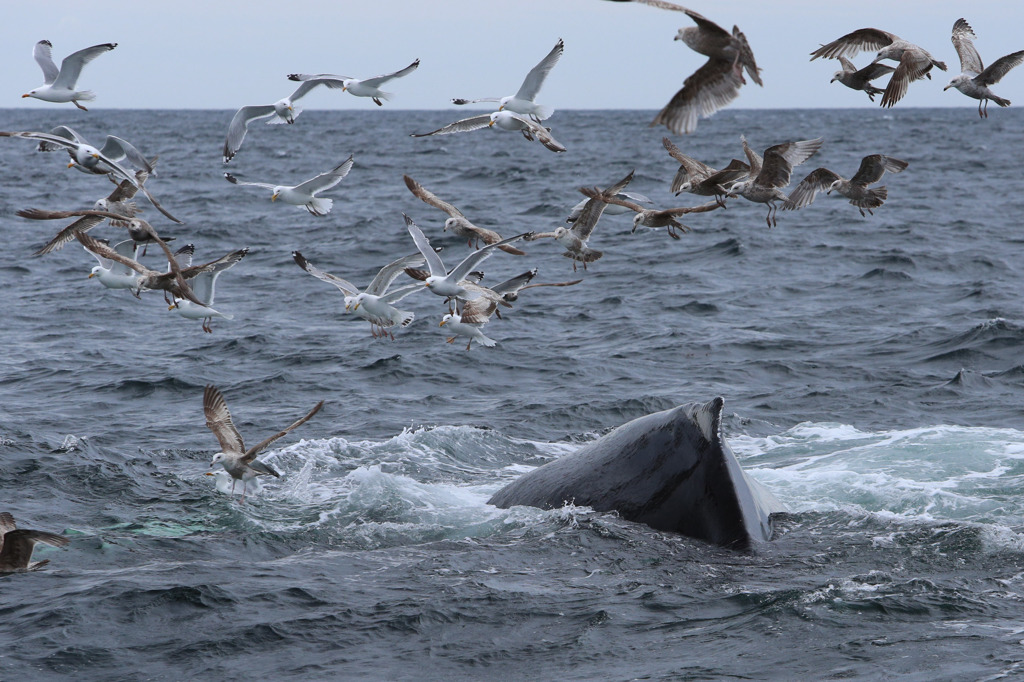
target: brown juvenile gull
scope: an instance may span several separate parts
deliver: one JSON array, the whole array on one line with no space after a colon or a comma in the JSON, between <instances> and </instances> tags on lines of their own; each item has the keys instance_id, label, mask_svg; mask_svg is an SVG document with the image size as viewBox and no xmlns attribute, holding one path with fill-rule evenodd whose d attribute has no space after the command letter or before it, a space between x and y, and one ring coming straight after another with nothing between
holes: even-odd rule
<instances>
[{"instance_id":1,"label":"brown juvenile gull","mask_svg":"<svg viewBox=\"0 0 1024 682\"><path fill-rule=\"evenodd\" d=\"M251 186L272 191L271 201L281 200L286 203L305 208L310 214L320 217L324 216L330 211L333 204L333 199L315 197L317 193L333 188L345 178L353 165L353 158L351 154L346 160L329 171L320 174L306 181L294 186L273 185L266 183L238 181L231 173L224 173L224 177L233 184L240 186Z\"/></svg>"},{"instance_id":2,"label":"brown juvenile gull","mask_svg":"<svg viewBox=\"0 0 1024 682\"><path fill-rule=\"evenodd\" d=\"M530 235L526 240L534 240L542 238L552 238L559 242L566 250L562 255L572 260L573 272L577 270L576 261L582 262L585 271L588 263L596 261L603 255L602 251L590 248L587 243L597 223L609 204L600 198L588 198L581 212L570 228L558 226L553 232L537 233ZM602 197L606 195L617 198L621 197L622 190L632 181L634 171L630 171L623 179L601 191Z\"/></svg>"},{"instance_id":3,"label":"brown juvenile gull","mask_svg":"<svg viewBox=\"0 0 1024 682\"><path fill-rule=\"evenodd\" d=\"M403 77L417 69L420 62L418 58L412 63L399 71L364 79L332 74L288 74L290 80L316 84L323 83L329 88L340 89L353 95L363 97L370 97L379 106L383 105L382 100L389 100L392 94L379 89L381 85L393 79Z\"/></svg>"},{"instance_id":4,"label":"brown juvenile gull","mask_svg":"<svg viewBox=\"0 0 1024 682\"><path fill-rule=\"evenodd\" d=\"M987 117L988 100L993 100L999 107L1007 107L1011 102L992 93L988 86L997 83L1012 69L1024 61L1024 51L1019 51L1002 57L991 64L988 68L984 68L981 58L973 43L976 36L969 24L962 17L954 23L951 40L960 58L962 73L952 79L944 89L955 88L967 96L979 100L978 111L980 117Z\"/></svg>"},{"instance_id":5,"label":"brown juvenile gull","mask_svg":"<svg viewBox=\"0 0 1024 682\"><path fill-rule=\"evenodd\" d=\"M633 202L621 199L603 192L598 187L583 187L578 190L587 197L608 203L616 204L627 207L636 212L631 232L635 232L638 226L654 228L666 227L669 237L679 240L676 230L688 232L692 229L678 221L676 216L692 213L700 213L710 211L722 206L717 200L696 206L671 208L672 209L647 209Z\"/></svg>"},{"instance_id":6,"label":"brown juvenile gull","mask_svg":"<svg viewBox=\"0 0 1024 682\"><path fill-rule=\"evenodd\" d=\"M813 202L818 191L825 190L828 195L834 191L849 199L849 203L859 208L862 216L883 204L887 197L887 187L868 188L880 180L885 172L896 173L900 172L908 166L908 162L879 154L875 154L863 157L857 173L849 180L824 167L812 171L796 186L783 206L783 210L794 210L804 208Z\"/></svg>"},{"instance_id":7,"label":"brown juvenile gull","mask_svg":"<svg viewBox=\"0 0 1024 682\"><path fill-rule=\"evenodd\" d=\"M449 217L444 224L444 231L450 231L457 236L466 239L468 245L472 247L475 240L478 249L481 238L487 244L494 244L501 241L502 237L495 231L477 226L470 222L460 210L453 205L439 198L408 175L403 175L404 182L412 194L426 203L447 213ZM508 245L498 247L503 251L515 255L527 255L523 251Z\"/></svg>"},{"instance_id":8,"label":"brown juvenile gull","mask_svg":"<svg viewBox=\"0 0 1024 682\"><path fill-rule=\"evenodd\" d=\"M127 181L123 179L106 198L98 200L95 204L96 209L122 215L126 218L132 218L137 214L138 208L130 199L135 195L137 188ZM75 233L88 231L105 221L105 217L90 215L80 217L63 229L45 245L32 255L39 256L44 255L60 249L65 245L75 239Z\"/></svg>"},{"instance_id":9,"label":"brown juvenile gull","mask_svg":"<svg viewBox=\"0 0 1024 682\"><path fill-rule=\"evenodd\" d=\"M48 40L41 40L34 45L33 57L42 70L44 77L44 84L22 95L22 99L30 97L45 101L60 103L70 102L83 111L87 111L86 107L80 104L79 100L90 101L95 99L95 95L92 91L76 89L78 79L85 65L100 55L115 48L117 43L98 44L75 52L64 58L59 70L52 58L52 43Z\"/></svg>"},{"instance_id":10,"label":"brown juvenile gull","mask_svg":"<svg viewBox=\"0 0 1024 682\"><path fill-rule=\"evenodd\" d=\"M874 62L889 59L899 62L888 83L880 103L881 107L890 107L904 97L910 82L926 77L931 79L930 70L934 67L947 71L945 63L936 60L924 49L889 32L873 28L863 28L844 35L812 52L811 60L821 57L829 58L852 57L863 50L878 50Z\"/></svg>"},{"instance_id":11,"label":"brown juvenile gull","mask_svg":"<svg viewBox=\"0 0 1024 682\"><path fill-rule=\"evenodd\" d=\"M744 34L735 25L731 33L701 15L685 7L661 0L631 0L658 8L683 12L695 22L696 26L679 29L676 38L698 53L708 57L708 61L686 79L683 86L657 115L650 125L664 124L672 133L691 133L696 129L698 117L706 118L727 105L738 96L740 87L744 84L743 69L759 85L763 85L753 54Z\"/></svg>"},{"instance_id":12,"label":"brown juvenile gull","mask_svg":"<svg viewBox=\"0 0 1024 682\"><path fill-rule=\"evenodd\" d=\"M866 92L870 101L874 101L874 95L885 93L883 89L871 85L870 81L891 73L896 69L884 64L874 62L859 70L847 57L841 56L838 58L843 68L835 73L830 83L837 81L849 88Z\"/></svg>"},{"instance_id":13,"label":"brown juvenile gull","mask_svg":"<svg viewBox=\"0 0 1024 682\"><path fill-rule=\"evenodd\" d=\"M489 127L495 127L499 129L511 131L520 131L526 139L531 141L535 139L548 149L555 152L563 152L567 149L552 137L550 129L529 118L524 117L506 110L479 115L459 120L436 130L426 133L412 133L411 137L422 137L467 132Z\"/></svg>"},{"instance_id":14,"label":"brown juvenile gull","mask_svg":"<svg viewBox=\"0 0 1024 682\"><path fill-rule=\"evenodd\" d=\"M526 116L532 117L536 120L545 120L553 114L553 108L549 106L536 104L535 100L546 78L561 57L564 47L564 42L560 38L553 49L535 66L530 70L516 94L498 98L464 99L460 98L452 99L452 104L461 105L483 102L492 102L499 103L499 110L506 110Z\"/></svg>"},{"instance_id":15,"label":"brown juvenile gull","mask_svg":"<svg viewBox=\"0 0 1024 682\"><path fill-rule=\"evenodd\" d=\"M768 204L766 221L769 227L778 224L774 216L778 208L776 201L788 201L788 196L780 190L790 183L793 167L802 164L819 150L823 142L822 138L781 143L768 148L760 160L752 149L748 153L751 163L751 173L754 177L734 183L728 191L728 197L742 196L752 202Z\"/></svg>"},{"instance_id":16,"label":"brown juvenile gull","mask_svg":"<svg viewBox=\"0 0 1024 682\"><path fill-rule=\"evenodd\" d=\"M128 217L122 213L115 213L107 210L89 209L66 211L57 211L32 208L19 210L15 214L21 217L33 220L52 220L78 216L110 220L111 224L127 229L130 237L138 244L144 247L152 243L159 244L170 260L172 255L165 242L174 238L161 239L154 229L147 221L137 217ZM73 238L79 233L87 230L75 230L68 239Z\"/></svg>"},{"instance_id":17,"label":"brown juvenile gull","mask_svg":"<svg viewBox=\"0 0 1024 682\"><path fill-rule=\"evenodd\" d=\"M734 158L728 166L719 171L683 153L672 141L666 137L662 139L663 145L668 152L680 165L672 181L671 190L676 195L686 192L701 196L714 196L724 206L724 194L720 188L729 186L749 173L750 165Z\"/></svg>"},{"instance_id":18,"label":"brown juvenile gull","mask_svg":"<svg viewBox=\"0 0 1024 682\"><path fill-rule=\"evenodd\" d=\"M0 573L16 572L32 570L37 570L47 564L49 559L31 563L31 557L36 543L40 542L56 547L63 547L69 544L70 540L63 536L44 531L17 529L13 516L7 512L1 512L0 517Z\"/></svg>"},{"instance_id":19,"label":"brown juvenile gull","mask_svg":"<svg viewBox=\"0 0 1024 682\"><path fill-rule=\"evenodd\" d=\"M388 291L395 278L407 268L424 264L423 254L418 253L400 258L384 266L377 274L364 291L347 280L321 270L308 262L299 251L293 251L292 256L297 265L311 275L338 288L344 295L345 311L354 313L370 323L372 337L377 338L394 337L391 329L396 326L404 328L416 318L413 312L400 310L393 305L412 293L423 290L420 285L413 284Z\"/></svg>"},{"instance_id":20,"label":"brown juvenile gull","mask_svg":"<svg viewBox=\"0 0 1024 682\"><path fill-rule=\"evenodd\" d=\"M116 160L79 138L71 138L56 134L31 131L0 131L0 137L8 137L35 140L40 142L41 147L45 144L47 148L62 147L66 149L73 162L69 167L76 164L97 173L105 174L114 180L124 180L141 190L157 210L174 222L181 224L183 222L168 213L144 185L150 174L144 170L133 172L128 170ZM146 162L151 167L153 162Z\"/></svg>"},{"instance_id":21,"label":"brown juvenile gull","mask_svg":"<svg viewBox=\"0 0 1024 682\"><path fill-rule=\"evenodd\" d=\"M233 423L232 418L221 392L215 386L207 385L204 390L203 403L206 425L213 433L219 442L221 450L212 457L211 468L220 463L232 478L232 495L237 480L243 480L243 490L241 502L244 502L247 481L259 475L269 475L280 477L279 473L268 465L255 459L256 455L271 444L307 421L319 411L324 403L323 399L307 414L284 429L246 450L241 435Z\"/></svg>"}]
</instances>

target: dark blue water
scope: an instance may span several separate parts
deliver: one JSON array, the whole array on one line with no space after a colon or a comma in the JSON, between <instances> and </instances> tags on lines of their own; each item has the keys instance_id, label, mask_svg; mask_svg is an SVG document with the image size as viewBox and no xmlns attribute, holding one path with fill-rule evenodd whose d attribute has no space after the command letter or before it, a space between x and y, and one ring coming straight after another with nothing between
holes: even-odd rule
<instances>
[{"instance_id":1,"label":"dark blue water","mask_svg":"<svg viewBox=\"0 0 1024 682\"><path fill-rule=\"evenodd\" d=\"M320 268L364 286L384 263L415 250L400 215L406 211L455 263L468 251L440 228L444 215L410 195L401 179L408 174L475 220L504 234L555 228L579 199L578 186L609 184L636 168L632 187L664 207L697 201L668 193L675 168L646 112L557 112L549 122L568 153L554 154L514 134L490 131L414 140L465 112L305 112L294 126L254 126L229 170L245 180L294 184L356 156L324 219L224 181L220 153L231 112L75 111L0 111L3 130L41 130L67 123L95 143L114 133L161 159L149 189L187 225L174 226L140 200L159 232L193 244L200 263L246 245L250 255L218 280L216 307L235 318L215 321L212 335L169 311L158 292L135 298L86 278L95 261L75 243L42 259L29 256L65 223L35 223L15 217L18 208L87 208L113 185L66 168L63 154L38 154L27 140L0 143L3 355L0 376L0 502L24 526L68 534L68 549L37 548L51 564L39 572L0 577L0 677L39 679L438 679L828 678L991 679L1024 674L1024 430L1024 312L1021 305L1024 115L1015 107L979 120L973 110L724 111L676 142L687 153L719 167L741 154L740 133L755 147L822 136L826 144L794 177L823 165L849 177L865 154L884 153L910 161L905 173L886 176L890 200L866 219L844 200L825 196L767 230L764 207L737 199L725 210L692 217L681 241L647 228L630 235L630 216L604 216L590 244L606 253L575 287L527 290L513 309L486 327L497 348L445 344L441 299L425 292L402 301L418 318L392 340L373 340L367 323L344 313L340 292L302 272L290 258L296 248ZM726 399L725 434L747 470L788 505L777 539L749 554L731 552L578 508L498 510L485 502L505 482L634 417L718 394ZM201 395L207 382L220 387L244 436L253 444L326 399L324 411L262 456L283 474L238 504L207 471L217 443L204 424ZM538 267L538 281L563 281L575 275L555 243L528 243L526 258L499 253L486 262L486 284ZM116 240L124 233L103 225L92 234Z\"/></svg>"}]
</instances>

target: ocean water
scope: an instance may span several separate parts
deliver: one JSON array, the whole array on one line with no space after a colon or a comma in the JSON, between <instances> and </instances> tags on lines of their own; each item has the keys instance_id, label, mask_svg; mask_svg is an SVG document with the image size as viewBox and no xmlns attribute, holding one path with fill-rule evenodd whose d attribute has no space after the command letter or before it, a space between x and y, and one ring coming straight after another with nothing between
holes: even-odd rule
<instances>
[{"instance_id":1,"label":"ocean water","mask_svg":"<svg viewBox=\"0 0 1024 682\"><path fill-rule=\"evenodd\" d=\"M768 229L763 206L736 199L725 209L686 219L692 231L673 242L662 229L631 232L629 216L603 216L590 243L605 256L577 274L553 241L528 242L525 258L499 253L485 262L486 284L538 267L537 283L583 279L573 287L525 290L514 308L486 327L495 349L445 343L442 300L424 291L402 301L417 319L392 339L374 340L367 323L344 313L340 292L302 272L290 258L294 249L326 271L365 286L384 263L415 250L401 214L408 213L454 264L469 251L441 229L444 215L409 194L404 173L503 236L560 225L584 185L607 185L635 168L632 189L665 206L698 202L668 192L675 167L646 111L558 111L549 122L568 152L557 155L512 133L484 131L448 137L410 138L464 115L464 111L303 112L294 126L253 125L238 156L226 168L220 157L229 111L0 111L2 130L44 130L66 123L95 143L114 133L160 159L149 189L186 225L173 225L139 199L159 233L195 245L197 263L247 245L250 255L218 279L216 307L235 318L214 321L212 334L170 312L156 291L137 299L86 278L95 261L75 243L42 258L29 255L66 223L34 223L14 216L18 208L87 208L113 185L67 168L64 155L37 153L28 140L0 139L0 232L4 241L0 391L0 502L23 526L67 534L69 548L37 547L44 570L0 577L0 678L40 679L679 679L1011 679L1024 675L1024 350L1024 241L1023 112L995 109L984 122L967 106L955 109L722 111L676 142L685 152L719 168L741 153L741 133L759 150L783 141L823 136L822 152L794 172L794 183L820 165L850 177L865 154L884 153L910 161L906 172L884 177L890 200L870 217L827 195ZM746 470L787 505L774 540L747 553L722 549L581 508L498 510L485 502L501 486L632 418L717 394L726 398L725 434ZM206 383L221 388L243 437L253 444L326 399L324 410L261 457L283 473L238 502L224 477L206 477L217 442L203 424L202 393ZM320 218L223 179L225 169L245 180L294 184L338 164L351 153L356 165L330 196L334 210ZM92 234L118 240L124 233L104 224Z\"/></svg>"}]
</instances>

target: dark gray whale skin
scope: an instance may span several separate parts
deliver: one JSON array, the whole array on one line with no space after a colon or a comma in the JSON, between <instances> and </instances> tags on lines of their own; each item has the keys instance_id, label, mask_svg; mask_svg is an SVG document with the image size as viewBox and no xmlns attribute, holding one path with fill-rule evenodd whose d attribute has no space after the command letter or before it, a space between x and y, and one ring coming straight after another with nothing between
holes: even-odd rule
<instances>
[{"instance_id":1,"label":"dark gray whale skin","mask_svg":"<svg viewBox=\"0 0 1024 682\"><path fill-rule=\"evenodd\" d=\"M769 541L772 533L771 513L786 510L764 487L746 476L721 434L721 420L724 401L720 396L706 403L691 403L635 419L579 449L520 477L494 494L488 502L502 509L519 504L553 510L570 503L600 511L615 511L624 519L736 549L750 549L753 542Z\"/></svg>"}]
</instances>

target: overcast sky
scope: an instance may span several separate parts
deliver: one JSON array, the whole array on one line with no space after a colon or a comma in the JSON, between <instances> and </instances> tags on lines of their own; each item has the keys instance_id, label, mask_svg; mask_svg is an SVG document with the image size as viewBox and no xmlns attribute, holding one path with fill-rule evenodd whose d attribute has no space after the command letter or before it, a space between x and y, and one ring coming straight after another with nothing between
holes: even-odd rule
<instances>
[{"instance_id":1,"label":"overcast sky","mask_svg":"<svg viewBox=\"0 0 1024 682\"><path fill-rule=\"evenodd\" d=\"M292 92L294 84L284 78L289 72L326 72L361 77L396 71L420 57L421 68L405 78L388 83L394 98L384 106L399 109L444 109L452 98L513 95L526 73L563 37L565 52L537 100L559 109L659 109L705 59L673 39L678 28L693 24L686 15L638 4L588 0L184 0L149 2L134 0L27 0L5 3L0 88L3 108L40 107L73 109L73 105L46 103L20 96L42 83L42 73L30 55L37 40L50 39L56 63L69 53L94 44L115 41L119 46L86 66L78 86L98 93L90 108L140 108L235 109L248 104L268 104ZM949 72L914 84L898 106L974 106L978 103L943 87L960 68L949 38L953 22L962 15L979 35L976 45L985 63L1024 48L1024 2L1017 0L948 1L944 0L859 0L844 3L819 0L692 0L686 5L726 28L736 24L746 33L762 72L764 88L749 83L731 106L744 108L873 107L865 95L829 81L839 62L808 59L812 49L863 26L881 28L918 44L949 65ZM302 100L305 109L373 109L371 100L320 88ZM1021 66L992 89L1024 107L1024 70ZM853 61L860 67L874 56L863 53Z\"/></svg>"}]
</instances>

